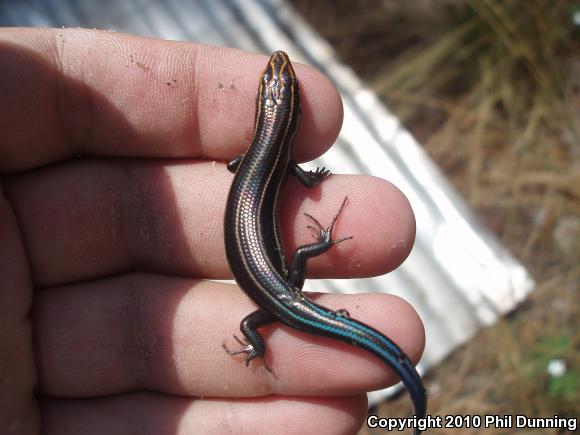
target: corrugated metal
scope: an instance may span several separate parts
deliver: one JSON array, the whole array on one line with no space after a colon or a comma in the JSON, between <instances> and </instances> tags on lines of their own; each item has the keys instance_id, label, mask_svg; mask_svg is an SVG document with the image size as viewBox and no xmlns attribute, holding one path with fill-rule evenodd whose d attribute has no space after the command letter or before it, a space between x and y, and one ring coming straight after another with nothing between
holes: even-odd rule
<instances>
[{"instance_id":1,"label":"corrugated metal","mask_svg":"<svg viewBox=\"0 0 580 435\"><path fill-rule=\"evenodd\" d=\"M149 1L145 0L117 1L67 0L29 1L6 1L0 4L0 25L91 27L177 40L187 40L269 53L277 49L285 49L293 60L309 63L322 71L335 82L342 96L345 110L344 126L334 148L310 166L322 165L331 168L334 173L366 173L385 178L399 187L411 201L417 220L417 239L412 254L398 270L382 277L351 280L323 280L306 282L309 290L345 292L389 291L405 298L417 308L424 321L427 332L427 346L420 365L421 370L439 361L454 348L471 337L481 326L490 324L501 314L508 312L532 290L534 284L525 269L480 225L419 145L400 123L358 79L351 70L340 63L332 50L300 16L282 0L179 0ZM384 393L371 396L372 402Z\"/></svg>"}]
</instances>

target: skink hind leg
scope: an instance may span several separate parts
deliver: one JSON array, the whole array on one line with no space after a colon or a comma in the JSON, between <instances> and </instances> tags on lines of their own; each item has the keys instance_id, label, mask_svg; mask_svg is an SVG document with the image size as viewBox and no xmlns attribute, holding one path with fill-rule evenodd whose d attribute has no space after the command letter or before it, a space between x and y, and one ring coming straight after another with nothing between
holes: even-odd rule
<instances>
[{"instance_id":1,"label":"skink hind leg","mask_svg":"<svg viewBox=\"0 0 580 435\"><path fill-rule=\"evenodd\" d=\"M271 372L271 370L264 361L265 349L266 349L264 340L257 330L259 328L275 321L275 317L267 311L260 309L253 312L244 318L240 325L240 329L246 340L241 340L235 335L233 336L242 347L241 349L234 351L228 349L224 343L222 346L227 353L231 355L246 354L246 365L247 367L254 358L262 358L263 365L267 370Z\"/></svg>"},{"instance_id":2,"label":"skink hind leg","mask_svg":"<svg viewBox=\"0 0 580 435\"><path fill-rule=\"evenodd\" d=\"M329 226L325 229L318 220L308 213L303 213L314 222L315 226L311 225L306 226L313 232L312 234L317 241L316 243L305 245L298 247L294 255L288 274L288 279L291 285L295 288L302 289L304 283L306 266L308 259L322 254L329 250L332 246L354 237L350 236L344 237L337 240L332 240L332 232L337 221L346 204L348 198L346 196L334 216Z\"/></svg>"}]
</instances>

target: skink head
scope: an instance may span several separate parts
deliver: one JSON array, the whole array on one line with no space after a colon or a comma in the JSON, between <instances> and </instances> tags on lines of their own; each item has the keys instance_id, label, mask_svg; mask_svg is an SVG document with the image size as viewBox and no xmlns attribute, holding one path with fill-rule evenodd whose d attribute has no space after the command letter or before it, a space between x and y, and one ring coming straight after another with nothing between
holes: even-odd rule
<instances>
[{"instance_id":1,"label":"skink head","mask_svg":"<svg viewBox=\"0 0 580 435\"><path fill-rule=\"evenodd\" d=\"M272 106L292 103L296 98L299 91L296 76L288 56L284 51L275 51L272 55L265 69L262 74L259 92L262 101L265 106Z\"/></svg>"}]
</instances>

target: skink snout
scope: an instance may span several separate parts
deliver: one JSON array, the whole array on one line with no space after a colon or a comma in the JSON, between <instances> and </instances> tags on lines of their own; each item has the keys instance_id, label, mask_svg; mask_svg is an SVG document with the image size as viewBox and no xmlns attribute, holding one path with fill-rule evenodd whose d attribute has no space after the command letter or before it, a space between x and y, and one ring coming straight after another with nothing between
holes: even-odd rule
<instances>
[{"instance_id":1,"label":"skink snout","mask_svg":"<svg viewBox=\"0 0 580 435\"><path fill-rule=\"evenodd\" d=\"M262 74L261 86L263 87L261 94L266 106L270 106L282 104L285 100L290 99L293 92L298 92L296 84L297 80L291 63L287 54L282 51L277 51L272 54L268 63Z\"/></svg>"}]
</instances>

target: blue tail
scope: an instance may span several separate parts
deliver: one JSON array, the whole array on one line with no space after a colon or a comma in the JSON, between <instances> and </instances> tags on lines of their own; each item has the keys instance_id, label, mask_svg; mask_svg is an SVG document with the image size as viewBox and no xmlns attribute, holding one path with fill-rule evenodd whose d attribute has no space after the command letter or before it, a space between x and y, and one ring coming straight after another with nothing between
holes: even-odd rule
<instances>
[{"instance_id":1,"label":"blue tail","mask_svg":"<svg viewBox=\"0 0 580 435\"><path fill-rule=\"evenodd\" d=\"M319 335L334 338L364 349L373 354L384 362L400 376L401 380L409 392L413 405L415 415L418 419L425 418L427 405L426 393L421 378L412 363L402 350L390 339L373 328L361 322L348 317L348 313L340 311L336 312L320 306L309 300L304 300L297 304L292 304L286 312L293 322L285 321L288 325ZM422 432L416 428L413 433L417 435Z\"/></svg>"}]
</instances>

